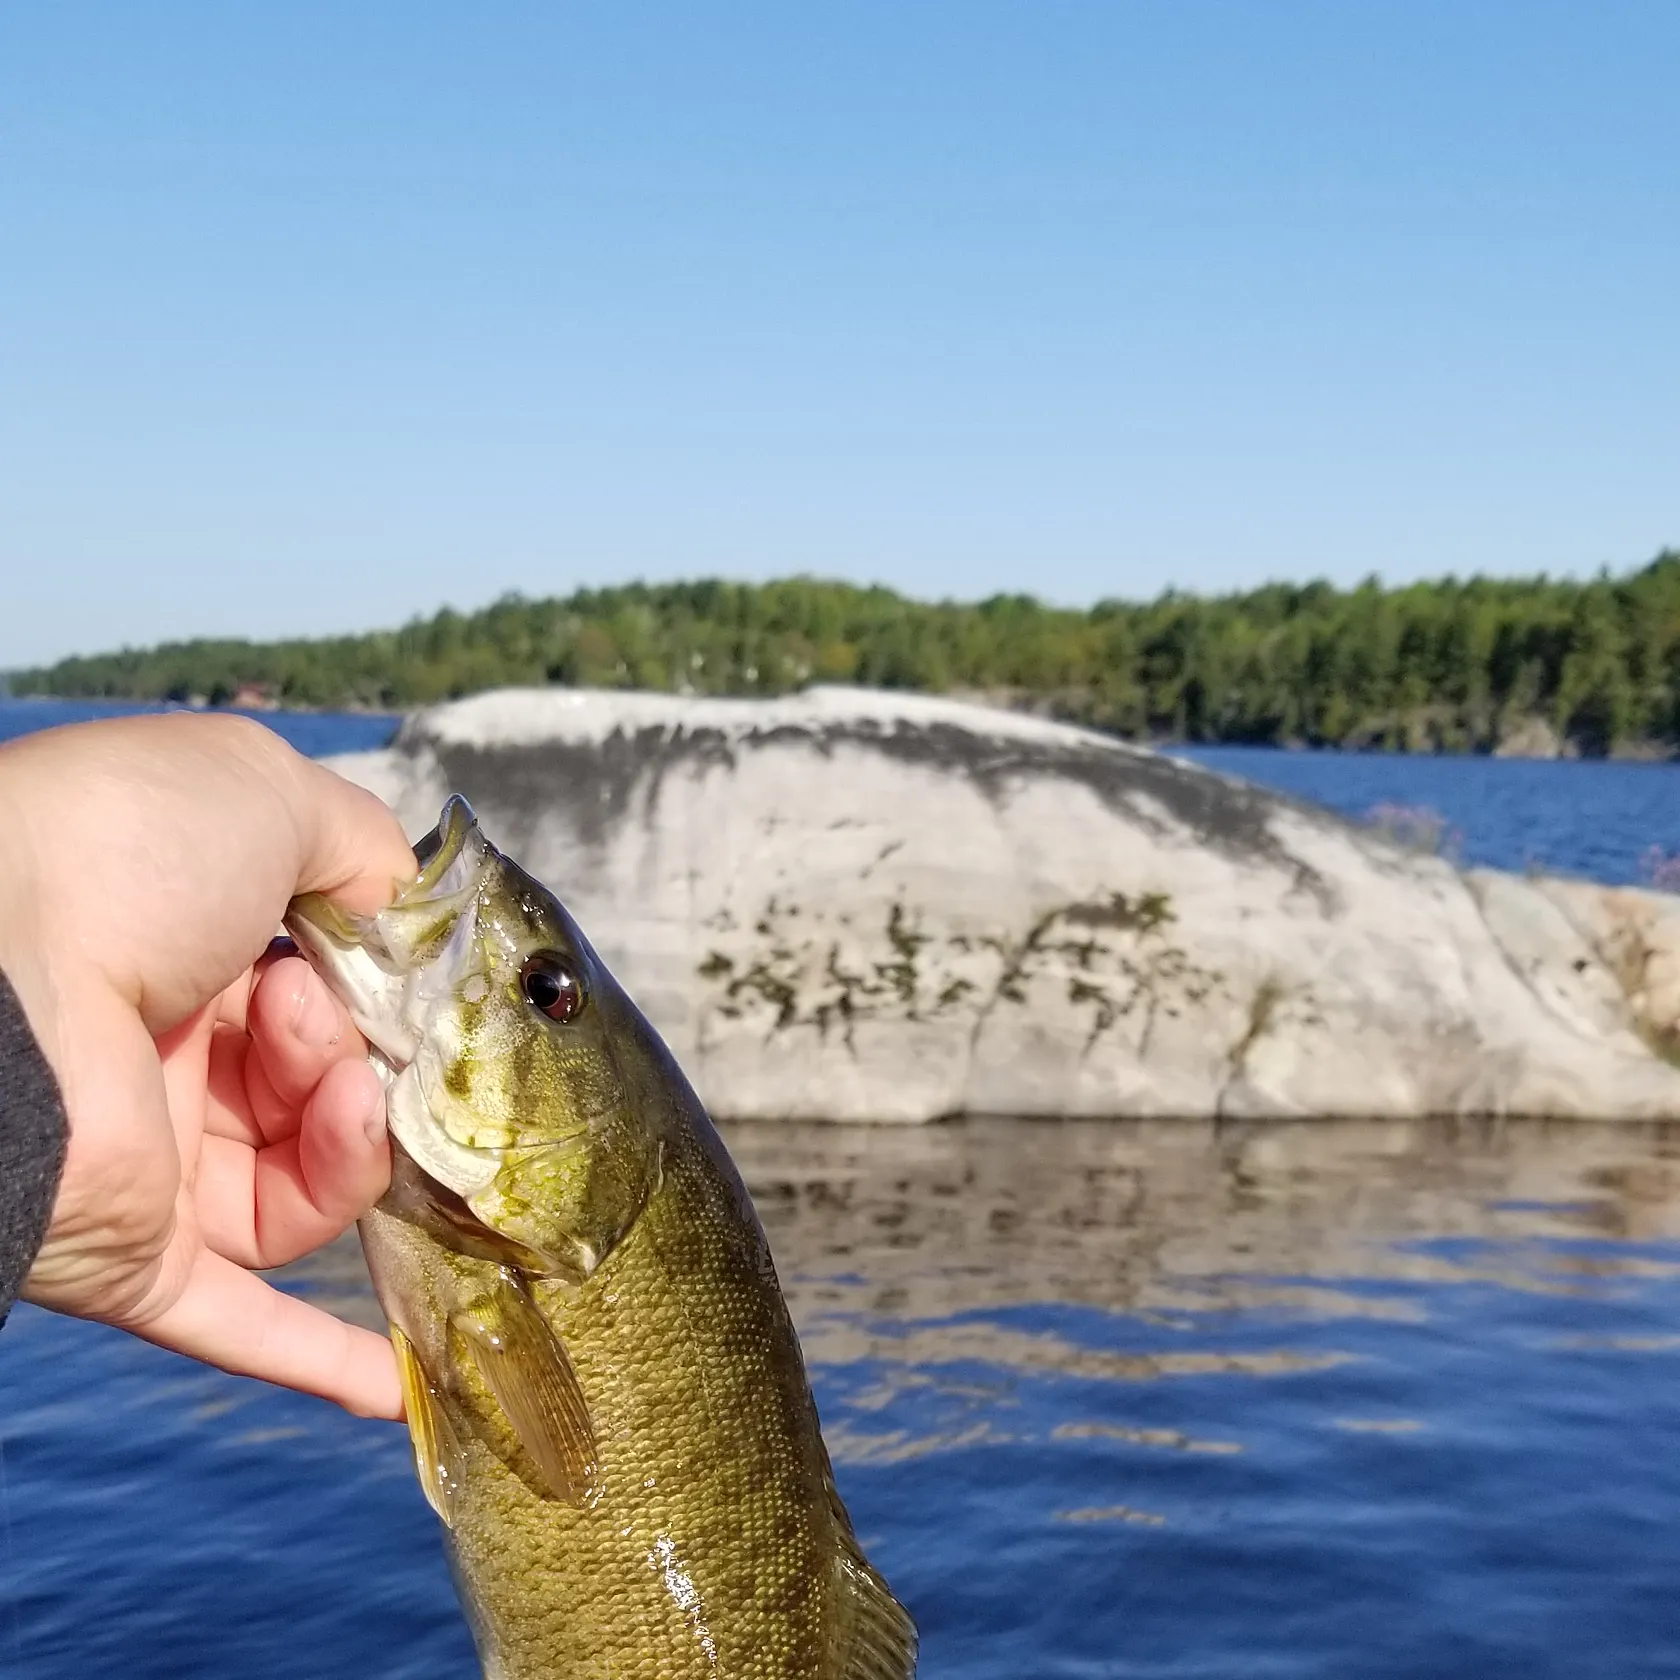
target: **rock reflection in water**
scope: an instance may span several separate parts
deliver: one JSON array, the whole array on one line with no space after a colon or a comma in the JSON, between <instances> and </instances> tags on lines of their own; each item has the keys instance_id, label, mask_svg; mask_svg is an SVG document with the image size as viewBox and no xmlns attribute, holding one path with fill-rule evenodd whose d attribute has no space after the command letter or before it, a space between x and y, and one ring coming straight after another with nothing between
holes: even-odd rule
<instances>
[{"instance_id":1,"label":"rock reflection in water","mask_svg":"<svg viewBox=\"0 0 1680 1680\"><path fill-rule=\"evenodd\" d=\"M1555 1245L1573 1238L1639 1243L1680 1240L1680 1127L1511 1121L1244 1123L972 1120L915 1128L802 1123L731 1125L725 1136L767 1228L790 1304L805 1333L836 1310L921 1320L1003 1305L1053 1301L1146 1315L1268 1306L1309 1313L1413 1316L1413 1301L1337 1290L1337 1280L1490 1281L1517 1288L1567 1290L1581 1277L1668 1273L1673 1263L1610 1253L1571 1253ZM286 1271L354 1321L382 1327L353 1238ZM1473 1257L1451 1258L1439 1246L1456 1238L1491 1246Z\"/></svg>"},{"instance_id":2,"label":"rock reflection in water","mask_svg":"<svg viewBox=\"0 0 1680 1680\"><path fill-rule=\"evenodd\" d=\"M1283 1326L1307 1319L1422 1319L1428 1308L1414 1291L1385 1293L1383 1284L1486 1282L1517 1291L1578 1294L1588 1279L1671 1276L1680 1265L1603 1247L1680 1238L1680 1127L1481 1122L1204 1123L970 1120L924 1128L796 1124L732 1125L726 1137L762 1215L813 1368L875 1362L922 1369L977 1363L1122 1381L1225 1373L1260 1377L1330 1367L1352 1356L1332 1350L1108 1350L994 1322L989 1310L1049 1303L1092 1307L1170 1329L1201 1315L1239 1313ZM349 1238L290 1272L342 1316L382 1329L356 1243ZM1572 1345L1668 1348L1672 1338L1577 1338ZM839 1457L872 1455L842 1436ZM871 1410L868 1394L850 1396L848 1410ZM1563 1245L1592 1238L1590 1253Z\"/></svg>"},{"instance_id":3,"label":"rock reflection in water","mask_svg":"<svg viewBox=\"0 0 1680 1680\"><path fill-rule=\"evenodd\" d=\"M727 1138L769 1232L790 1300L803 1326L837 1308L918 1320L1002 1305L1050 1301L1142 1314L1277 1307L1297 1312L1408 1316L1419 1310L1413 1300L1337 1290L1337 1282L1490 1280L1515 1288L1569 1289L1574 1278L1668 1267L1626 1256L1566 1253L1552 1246L1561 1239L1668 1240L1680 1235L1680 1127L1445 1121L1233 1124L974 1120L932 1127L732 1126ZM1459 1238L1494 1246L1474 1257L1452 1258L1439 1246Z\"/></svg>"}]
</instances>

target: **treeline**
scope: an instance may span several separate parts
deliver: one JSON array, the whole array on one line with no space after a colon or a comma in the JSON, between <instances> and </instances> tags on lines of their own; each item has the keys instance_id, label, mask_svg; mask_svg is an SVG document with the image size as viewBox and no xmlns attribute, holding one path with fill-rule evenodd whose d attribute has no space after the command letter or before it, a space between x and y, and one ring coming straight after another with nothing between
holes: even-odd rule
<instances>
[{"instance_id":1,"label":"treeline","mask_svg":"<svg viewBox=\"0 0 1680 1680\"><path fill-rule=\"evenodd\" d=\"M799 578L758 585L713 581L586 590L552 600L509 597L469 615L447 610L394 631L328 639L260 643L201 640L83 658L11 675L12 692L230 703L256 699L300 707L396 709L512 683L634 687L706 694L768 695L823 681L977 695L1139 738L1469 751L1558 740L1585 755L1680 746L1680 552L1666 551L1638 572L1583 581L1451 579L1386 589L1373 579L1347 591L1316 581L1211 598L1171 592L1145 604L1106 599L1087 611L1050 608L1022 594L969 603L912 601L890 590Z\"/></svg>"}]
</instances>

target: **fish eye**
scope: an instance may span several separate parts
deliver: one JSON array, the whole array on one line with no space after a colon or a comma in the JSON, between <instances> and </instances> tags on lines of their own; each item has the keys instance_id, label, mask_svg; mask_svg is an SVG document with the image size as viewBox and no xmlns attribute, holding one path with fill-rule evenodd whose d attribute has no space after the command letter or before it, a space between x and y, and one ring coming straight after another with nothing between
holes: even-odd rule
<instances>
[{"instance_id":1,"label":"fish eye","mask_svg":"<svg viewBox=\"0 0 1680 1680\"><path fill-rule=\"evenodd\" d=\"M569 962L554 953L539 953L526 960L521 972L521 991L532 1007L557 1022L568 1023L576 1019L586 1003L586 994L580 978Z\"/></svg>"}]
</instances>

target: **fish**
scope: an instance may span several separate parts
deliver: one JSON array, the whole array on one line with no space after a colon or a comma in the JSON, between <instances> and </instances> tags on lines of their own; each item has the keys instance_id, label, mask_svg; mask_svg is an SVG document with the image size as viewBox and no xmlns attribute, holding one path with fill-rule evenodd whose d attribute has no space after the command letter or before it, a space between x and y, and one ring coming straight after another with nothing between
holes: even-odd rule
<instances>
[{"instance_id":1,"label":"fish","mask_svg":"<svg viewBox=\"0 0 1680 1680\"><path fill-rule=\"evenodd\" d=\"M469 804L455 795L415 851L420 873L383 911L356 917L314 894L293 900L285 924L296 945L350 1010L385 1085L393 1164L391 1188L358 1226L370 1274L395 1347L417 1477L439 1520L486 1680L911 1680L918 1660L915 1622L862 1550L833 1476L800 1346L752 1200L707 1113L673 1057L554 894L487 841Z\"/></svg>"}]
</instances>

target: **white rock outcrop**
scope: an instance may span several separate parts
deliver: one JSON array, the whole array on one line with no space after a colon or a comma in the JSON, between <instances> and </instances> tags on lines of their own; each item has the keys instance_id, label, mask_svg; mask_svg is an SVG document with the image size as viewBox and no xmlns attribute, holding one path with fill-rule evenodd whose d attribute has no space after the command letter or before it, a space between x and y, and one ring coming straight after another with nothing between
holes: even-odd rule
<instances>
[{"instance_id":1,"label":"white rock outcrop","mask_svg":"<svg viewBox=\"0 0 1680 1680\"><path fill-rule=\"evenodd\" d=\"M1680 995L1680 900L1455 868L1405 851L1324 811L1093 733L951 701L835 688L762 703L569 690L501 691L415 713L388 750L332 761L392 804L413 835L429 828L450 791L468 796L492 839L559 892L720 1116L917 1122L955 1114L1143 1116L1534 1115L1610 1119L1680 1116L1680 1072L1661 1055Z\"/></svg>"}]
</instances>

